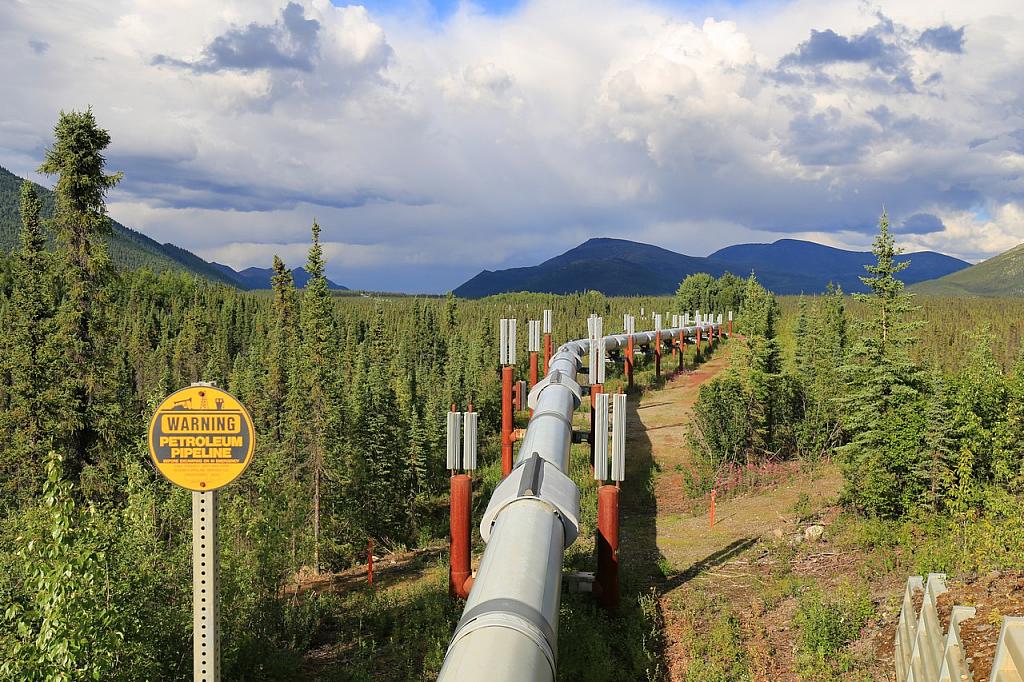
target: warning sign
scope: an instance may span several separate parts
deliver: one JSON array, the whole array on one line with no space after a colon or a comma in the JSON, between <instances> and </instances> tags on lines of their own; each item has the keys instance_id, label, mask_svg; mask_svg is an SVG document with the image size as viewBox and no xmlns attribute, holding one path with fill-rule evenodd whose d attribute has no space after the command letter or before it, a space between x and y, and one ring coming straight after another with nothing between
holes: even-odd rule
<instances>
[{"instance_id":1,"label":"warning sign","mask_svg":"<svg viewBox=\"0 0 1024 682\"><path fill-rule=\"evenodd\" d=\"M148 436L150 453L159 471L172 482L189 490L208 491L223 487L237 478L251 462L255 438L252 420L244 406L230 394L213 386L195 385L178 391L167 397L158 407L150 424Z\"/></svg>"}]
</instances>

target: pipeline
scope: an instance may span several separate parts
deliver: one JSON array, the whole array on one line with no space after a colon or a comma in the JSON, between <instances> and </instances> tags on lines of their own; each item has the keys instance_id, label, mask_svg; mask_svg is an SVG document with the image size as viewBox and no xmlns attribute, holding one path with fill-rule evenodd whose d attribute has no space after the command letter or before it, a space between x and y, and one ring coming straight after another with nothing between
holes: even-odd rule
<instances>
[{"instance_id":1,"label":"pipeline","mask_svg":"<svg viewBox=\"0 0 1024 682\"><path fill-rule=\"evenodd\" d=\"M583 391L575 379L590 348L588 339L567 342L546 362L546 376L534 386L527 397L532 413L512 472L496 487L480 524L481 535L487 545L460 620L455 630L438 679L442 682L502 682L523 681L552 682L556 677L557 633L562 581L563 551L575 541L579 532L580 491L568 475L573 413L582 401ZM604 336L605 348L610 351L633 345L647 346L658 341L657 331ZM663 338L694 335L700 330L712 334L720 324L706 323L662 330Z\"/></svg>"}]
</instances>

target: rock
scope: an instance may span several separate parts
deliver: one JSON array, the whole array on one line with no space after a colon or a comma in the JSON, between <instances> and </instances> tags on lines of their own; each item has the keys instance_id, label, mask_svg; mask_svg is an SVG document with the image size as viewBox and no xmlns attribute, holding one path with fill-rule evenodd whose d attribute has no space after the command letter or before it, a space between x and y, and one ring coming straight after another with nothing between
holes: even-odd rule
<instances>
[{"instance_id":1,"label":"rock","mask_svg":"<svg viewBox=\"0 0 1024 682\"><path fill-rule=\"evenodd\" d=\"M773 536L778 540L782 540L784 536L784 531L780 528L775 528L773 531Z\"/></svg>"},{"instance_id":2,"label":"rock","mask_svg":"<svg viewBox=\"0 0 1024 682\"><path fill-rule=\"evenodd\" d=\"M821 525L811 525L804 529L804 536L806 540L812 541L816 541L820 540L824 533L825 527Z\"/></svg>"}]
</instances>

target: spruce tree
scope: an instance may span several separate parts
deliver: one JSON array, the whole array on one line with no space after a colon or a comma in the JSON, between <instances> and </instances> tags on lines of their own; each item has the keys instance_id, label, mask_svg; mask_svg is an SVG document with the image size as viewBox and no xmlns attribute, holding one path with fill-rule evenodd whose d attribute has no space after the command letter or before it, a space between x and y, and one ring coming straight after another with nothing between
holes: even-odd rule
<instances>
[{"instance_id":1,"label":"spruce tree","mask_svg":"<svg viewBox=\"0 0 1024 682\"><path fill-rule=\"evenodd\" d=\"M82 467L99 453L98 445L111 440L111 416L116 410L108 396L111 368L104 350L108 339L109 287L113 274L103 237L111 232L111 224L106 214L105 195L121 179L122 174L106 174L104 151L110 143L109 133L98 126L91 109L81 112L62 112L56 125L54 143L46 152L39 173L58 176L54 192L56 202L53 224L59 241L60 271L64 295L60 310L60 335L69 345L62 378L69 401L77 415L69 422L72 426L71 436L59 445L67 454L65 465L71 478L76 478Z\"/></svg>"},{"instance_id":2,"label":"spruce tree","mask_svg":"<svg viewBox=\"0 0 1024 682\"><path fill-rule=\"evenodd\" d=\"M405 426L399 413L389 365L389 350L385 338L382 312L378 309L375 323L371 330L366 377L359 385L361 408L357 427L358 453L362 461L361 499L365 502L364 523L369 536L383 541L406 542L411 538L411 505L413 494L414 475L407 450L401 445L407 442Z\"/></svg>"},{"instance_id":3,"label":"spruce tree","mask_svg":"<svg viewBox=\"0 0 1024 682\"><path fill-rule=\"evenodd\" d=\"M858 326L859 337L850 350L850 361L842 370L848 388L841 403L845 417L844 427L852 434L852 441L841 448L845 457L846 497L872 514L897 517L907 511L906 500L921 499L921 483L914 473L920 470L919 453L903 439L897 441L893 436L905 422L903 418L913 412L919 396L923 375L909 353L917 324L907 319L916 308L897 275L909 265L909 261L897 262L899 252L890 233L887 215L883 212L872 250L877 262L865 268L870 275L860 277L871 293L855 294L855 298L867 307L869 314Z\"/></svg>"},{"instance_id":4,"label":"spruce tree","mask_svg":"<svg viewBox=\"0 0 1024 682\"><path fill-rule=\"evenodd\" d=\"M7 385L3 387L4 405L0 412L0 433L7 447L0 449L0 495L6 503L35 493L42 481L42 463L52 441L68 431L66 407L59 374L64 346L56 328L56 293L53 280L52 256L46 250L46 236L41 223L41 202L32 183L26 182L21 186L20 209L22 221L18 247L11 258L13 279L10 302L4 313L3 326L7 333L0 369Z\"/></svg>"},{"instance_id":5,"label":"spruce tree","mask_svg":"<svg viewBox=\"0 0 1024 682\"><path fill-rule=\"evenodd\" d=\"M315 571L319 571L322 565L322 533L324 518L328 511L325 507L325 487L328 482L329 468L339 466L340 450L338 430L341 407L336 391L335 365L338 346L331 299L325 275L325 263L320 238L321 228L314 220L312 228L312 241L306 266L309 277L304 293L301 310L302 349L299 363L301 375L299 381L303 404L301 429L305 432L306 452L306 468L311 498L312 543L313 549L312 563Z\"/></svg>"}]
</instances>

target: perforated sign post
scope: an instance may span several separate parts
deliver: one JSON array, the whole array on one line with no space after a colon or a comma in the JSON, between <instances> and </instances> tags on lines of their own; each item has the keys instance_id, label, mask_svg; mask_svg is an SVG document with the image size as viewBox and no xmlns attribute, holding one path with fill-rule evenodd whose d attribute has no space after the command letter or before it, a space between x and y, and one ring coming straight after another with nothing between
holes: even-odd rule
<instances>
[{"instance_id":1,"label":"perforated sign post","mask_svg":"<svg viewBox=\"0 0 1024 682\"><path fill-rule=\"evenodd\" d=\"M251 417L245 407L233 396L210 383L200 382L171 394L160 403L149 425L148 436L150 455L158 470L171 482L192 491L193 529L193 678L195 682L220 682L220 659L218 581L219 555L218 530L218 490L238 478L251 463L255 444L255 431Z\"/></svg>"}]
</instances>

